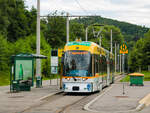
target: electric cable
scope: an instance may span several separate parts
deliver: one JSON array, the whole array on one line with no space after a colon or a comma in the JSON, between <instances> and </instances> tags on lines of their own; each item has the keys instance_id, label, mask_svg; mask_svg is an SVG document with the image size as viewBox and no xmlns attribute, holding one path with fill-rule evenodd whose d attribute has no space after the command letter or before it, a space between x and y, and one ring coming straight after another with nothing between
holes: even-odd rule
<instances>
[{"instance_id":1,"label":"electric cable","mask_svg":"<svg viewBox=\"0 0 150 113\"><path fill-rule=\"evenodd\" d=\"M88 12L83 8L85 7L82 7L78 0L75 0L75 1L84 12L88 15Z\"/></svg>"}]
</instances>

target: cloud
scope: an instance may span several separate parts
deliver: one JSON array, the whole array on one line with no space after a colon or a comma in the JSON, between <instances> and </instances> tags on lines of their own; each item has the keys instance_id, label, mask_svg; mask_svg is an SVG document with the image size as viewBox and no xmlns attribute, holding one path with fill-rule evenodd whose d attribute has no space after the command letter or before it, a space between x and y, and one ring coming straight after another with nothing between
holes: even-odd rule
<instances>
[{"instance_id":1,"label":"cloud","mask_svg":"<svg viewBox=\"0 0 150 113\"><path fill-rule=\"evenodd\" d=\"M75 1L77 0L40 0L41 2L41 15L46 15L50 12L54 11L55 10L68 12L75 15L81 14L82 15L88 15L86 14L93 15L100 15L104 17L107 17L115 19L122 21L126 21L127 22L136 24L141 25L149 26L150 28L150 20L149 22L150 15L149 17L150 11L150 0L78 0L79 4ZM36 1L38 0L26 0L26 4L29 8L30 9L32 5L35 7L36 7ZM86 11L86 12L83 10L84 8Z\"/></svg>"}]
</instances>

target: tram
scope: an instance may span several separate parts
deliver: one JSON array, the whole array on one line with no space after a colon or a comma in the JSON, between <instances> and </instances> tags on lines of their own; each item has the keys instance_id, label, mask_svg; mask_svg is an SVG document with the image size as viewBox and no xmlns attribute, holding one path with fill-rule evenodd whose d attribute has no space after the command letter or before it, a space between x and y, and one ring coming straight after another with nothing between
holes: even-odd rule
<instances>
[{"instance_id":1,"label":"tram","mask_svg":"<svg viewBox=\"0 0 150 113\"><path fill-rule=\"evenodd\" d=\"M64 92L93 92L102 90L103 87L108 86L114 81L114 61L113 54L96 44L97 43L86 41L72 41L74 42L69 42L65 45L64 49L63 66L62 86Z\"/></svg>"}]
</instances>

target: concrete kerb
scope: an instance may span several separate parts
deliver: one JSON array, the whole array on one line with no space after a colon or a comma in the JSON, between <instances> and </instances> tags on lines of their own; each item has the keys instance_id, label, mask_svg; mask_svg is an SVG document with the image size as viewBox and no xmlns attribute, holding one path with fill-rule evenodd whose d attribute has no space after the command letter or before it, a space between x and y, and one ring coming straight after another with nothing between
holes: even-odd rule
<instances>
[{"instance_id":1,"label":"concrete kerb","mask_svg":"<svg viewBox=\"0 0 150 113\"><path fill-rule=\"evenodd\" d=\"M141 111L143 108L144 110L145 104L139 104L136 108L135 110L137 111Z\"/></svg>"},{"instance_id":2,"label":"concrete kerb","mask_svg":"<svg viewBox=\"0 0 150 113\"><path fill-rule=\"evenodd\" d=\"M136 107L136 111L140 111L145 107L150 105L150 94L147 95L142 99L139 101L139 105Z\"/></svg>"},{"instance_id":3,"label":"concrete kerb","mask_svg":"<svg viewBox=\"0 0 150 113\"><path fill-rule=\"evenodd\" d=\"M59 91L57 92L51 93L38 99L35 101L42 101L43 100L56 94L62 93L64 91Z\"/></svg>"}]
</instances>

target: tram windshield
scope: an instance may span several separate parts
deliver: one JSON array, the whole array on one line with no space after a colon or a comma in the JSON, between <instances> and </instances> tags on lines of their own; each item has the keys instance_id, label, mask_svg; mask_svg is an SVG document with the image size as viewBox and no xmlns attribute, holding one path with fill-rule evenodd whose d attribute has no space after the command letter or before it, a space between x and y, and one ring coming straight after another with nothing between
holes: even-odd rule
<instances>
[{"instance_id":1,"label":"tram windshield","mask_svg":"<svg viewBox=\"0 0 150 113\"><path fill-rule=\"evenodd\" d=\"M91 57L91 56L89 52L87 51L67 51L66 53L65 51L64 60L64 75L67 76L73 76L86 77L91 75L89 69L90 71Z\"/></svg>"}]
</instances>

